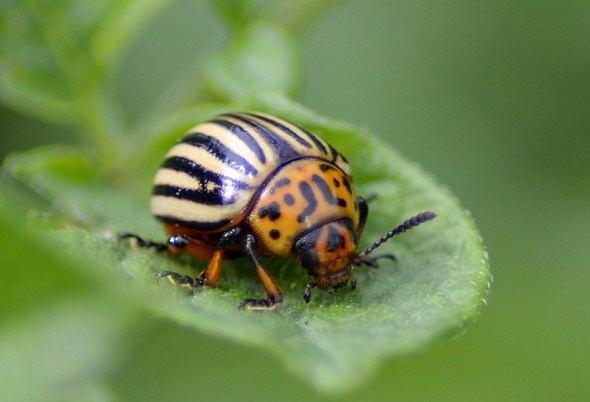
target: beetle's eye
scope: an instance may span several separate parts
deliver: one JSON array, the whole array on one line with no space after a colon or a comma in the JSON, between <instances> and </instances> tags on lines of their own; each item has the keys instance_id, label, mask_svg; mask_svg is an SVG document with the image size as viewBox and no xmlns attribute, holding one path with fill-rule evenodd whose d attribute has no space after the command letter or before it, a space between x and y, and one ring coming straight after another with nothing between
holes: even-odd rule
<instances>
[{"instance_id":1,"label":"beetle's eye","mask_svg":"<svg viewBox=\"0 0 590 402\"><path fill-rule=\"evenodd\" d=\"M168 241L169 245L175 248L182 249L186 247L188 245L188 241L186 237L181 235L175 235L170 237Z\"/></svg>"}]
</instances>

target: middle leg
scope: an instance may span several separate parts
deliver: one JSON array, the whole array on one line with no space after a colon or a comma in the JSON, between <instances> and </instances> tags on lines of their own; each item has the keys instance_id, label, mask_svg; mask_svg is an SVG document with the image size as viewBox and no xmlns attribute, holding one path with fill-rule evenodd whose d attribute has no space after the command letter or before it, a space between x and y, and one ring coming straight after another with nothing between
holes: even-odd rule
<instances>
[{"instance_id":1,"label":"middle leg","mask_svg":"<svg viewBox=\"0 0 590 402\"><path fill-rule=\"evenodd\" d=\"M258 310L272 310L276 307L277 303L282 303L284 298L281 290L277 282L260 262L255 253L256 243L256 238L250 234L245 237L244 246L245 250L251 261L256 271L264 286L267 295L267 299L259 299L247 298L240 304L239 309Z\"/></svg>"}]
</instances>

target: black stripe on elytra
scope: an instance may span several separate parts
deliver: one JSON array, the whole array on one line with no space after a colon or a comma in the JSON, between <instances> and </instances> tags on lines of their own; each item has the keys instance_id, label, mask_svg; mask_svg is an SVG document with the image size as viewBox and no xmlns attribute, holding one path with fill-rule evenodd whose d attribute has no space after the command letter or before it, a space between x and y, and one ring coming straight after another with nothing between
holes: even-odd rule
<instances>
[{"instance_id":1,"label":"black stripe on elytra","mask_svg":"<svg viewBox=\"0 0 590 402\"><path fill-rule=\"evenodd\" d=\"M304 145L306 145L309 149L310 144L291 130L275 120L271 120L267 118L256 113L249 113L249 114L264 120L280 128L291 135L295 135L297 137L296 140ZM320 151L326 156L328 151L324 144L318 137L302 127L296 124L289 122L292 125L296 127L309 138ZM303 144L303 142L307 143L308 144ZM336 154L338 152L334 151Z\"/></svg>"},{"instance_id":2,"label":"black stripe on elytra","mask_svg":"<svg viewBox=\"0 0 590 402\"><path fill-rule=\"evenodd\" d=\"M344 237L333 225L328 225L328 231L327 248L328 252L334 252L338 248L344 248L346 245L346 241Z\"/></svg>"},{"instance_id":3,"label":"black stripe on elytra","mask_svg":"<svg viewBox=\"0 0 590 402\"><path fill-rule=\"evenodd\" d=\"M308 148L312 147L310 143L304 139L292 130L281 123L273 119L259 114L253 113L248 113L247 115L257 118L266 122L272 125L283 132L288 135L300 144Z\"/></svg>"},{"instance_id":4,"label":"black stripe on elytra","mask_svg":"<svg viewBox=\"0 0 590 402\"><path fill-rule=\"evenodd\" d=\"M327 150L323 142L314 134L310 132L302 127L297 125L298 124L290 123L293 125L306 134L306 135L324 155L327 155Z\"/></svg>"},{"instance_id":5,"label":"black stripe on elytra","mask_svg":"<svg viewBox=\"0 0 590 402\"><path fill-rule=\"evenodd\" d=\"M203 186L210 182L214 183L219 187L225 187L230 186L236 189L251 189L251 186L245 183L222 175L211 171L205 168L201 165L189 159L182 157L177 157L173 156L165 160L161 167L177 171L183 172L194 178L198 179Z\"/></svg>"},{"instance_id":6,"label":"black stripe on elytra","mask_svg":"<svg viewBox=\"0 0 590 402\"><path fill-rule=\"evenodd\" d=\"M253 136L240 126L229 121L224 119L221 116L209 122L223 127L242 141L257 157L262 164L266 163L266 158L262 149L260 145Z\"/></svg>"},{"instance_id":7,"label":"black stripe on elytra","mask_svg":"<svg viewBox=\"0 0 590 402\"><path fill-rule=\"evenodd\" d=\"M278 154L279 159L281 163L285 163L301 156L301 153L295 150L289 143L274 132L245 115L241 114L226 114L226 116L239 120L253 128Z\"/></svg>"},{"instance_id":8,"label":"black stripe on elytra","mask_svg":"<svg viewBox=\"0 0 590 402\"><path fill-rule=\"evenodd\" d=\"M190 221L164 216L155 215L155 217L161 221L170 224L178 226L190 228L195 229L201 231L209 231L213 230L218 229L228 224L231 221L228 219L210 222Z\"/></svg>"},{"instance_id":9,"label":"black stripe on elytra","mask_svg":"<svg viewBox=\"0 0 590 402\"><path fill-rule=\"evenodd\" d=\"M348 161L345 156L339 153L332 145L328 144L333 156L333 161L335 161L336 160L338 156L340 156L344 162L348 164Z\"/></svg>"},{"instance_id":10,"label":"black stripe on elytra","mask_svg":"<svg viewBox=\"0 0 590 402\"><path fill-rule=\"evenodd\" d=\"M334 197L329 186L322 177L316 174L312 175L312 180L318 187L322 193L324 197L327 202L334 205L338 205L342 207L347 207L347 201L341 198Z\"/></svg>"},{"instance_id":11,"label":"black stripe on elytra","mask_svg":"<svg viewBox=\"0 0 590 402\"><path fill-rule=\"evenodd\" d=\"M197 132L195 133L191 133L182 139L180 143L185 143L204 150L228 166L246 175L254 176L258 174L257 169L252 166L245 158L235 152L213 137L202 133Z\"/></svg>"},{"instance_id":12,"label":"black stripe on elytra","mask_svg":"<svg viewBox=\"0 0 590 402\"><path fill-rule=\"evenodd\" d=\"M314 213L314 212L317 207L317 201L315 197L314 193L310 185L304 181L299 182L299 188L303 196L308 204L302 212L297 218L297 221L301 223L305 220L305 218L309 216Z\"/></svg>"},{"instance_id":13,"label":"black stripe on elytra","mask_svg":"<svg viewBox=\"0 0 590 402\"><path fill-rule=\"evenodd\" d=\"M233 204L236 200L234 191L227 191L227 187L219 187L218 185L214 191L208 191L200 189L189 189L181 187L165 185L156 185L153 190L153 195L159 195L177 198L178 199L190 201L195 203L209 205L224 205Z\"/></svg>"}]
</instances>

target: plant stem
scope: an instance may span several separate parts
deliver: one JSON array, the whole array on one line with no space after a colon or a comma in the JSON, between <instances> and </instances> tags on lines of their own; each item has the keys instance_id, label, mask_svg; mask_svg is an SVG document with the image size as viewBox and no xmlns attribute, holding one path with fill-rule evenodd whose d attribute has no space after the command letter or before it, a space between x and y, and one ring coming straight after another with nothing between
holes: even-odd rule
<instances>
[{"instance_id":1,"label":"plant stem","mask_svg":"<svg viewBox=\"0 0 590 402\"><path fill-rule=\"evenodd\" d=\"M40 31L53 54L57 63L63 72L67 80L65 84L70 91L76 107L73 121L76 123L90 148L90 153L94 158L100 171L104 174L109 173L119 161L120 147L119 140L122 136L122 123L114 101L108 97L103 87L104 81L104 70L86 49L82 50L76 40L82 40L70 28L70 22L65 20L57 4L43 6L33 1L27 1L26 6L39 23Z\"/></svg>"}]
</instances>

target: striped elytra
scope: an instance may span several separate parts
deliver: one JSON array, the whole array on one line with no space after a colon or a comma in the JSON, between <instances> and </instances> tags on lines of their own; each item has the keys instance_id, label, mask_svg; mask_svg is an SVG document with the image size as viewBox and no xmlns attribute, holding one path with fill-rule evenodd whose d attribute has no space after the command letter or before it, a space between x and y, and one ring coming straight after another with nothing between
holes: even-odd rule
<instances>
[{"instance_id":1,"label":"striped elytra","mask_svg":"<svg viewBox=\"0 0 590 402\"><path fill-rule=\"evenodd\" d=\"M239 307L252 310L270 310L283 301L283 294L278 284L258 257L268 255L283 257L292 255L314 280L305 286L304 299L309 303L314 286L327 291L337 290L348 284L354 289L357 283L351 272L354 265L376 266L379 258L393 258L390 254L369 258L372 251L390 238L435 217L433 213L427 212L417 215L388 233L364 251L357 252L358 242L368 215L368 205L362 197L357 197L352 182L351 169L346 159L324 140L303 128L280 118L257 112L222 114L188 131L166 155L155 177L151 204L153 215L163 223L170 237L166 243L156 243L132 234L122 234L121 238L134 238L140 246L175 255L185 252L195 257L209 260L208 266L196 277L165 271L157 275L168 279L173 283L195 291L202 287L215 288L220 278L223 260L246 255L264 286L266 298L244 300Z\"/></svg>"},{"instance_id":2,"label":"striped elytra","mask_svg":"<svg viewBox=\"0 0 590 402\"><path fill-rule=\"evenodd\" d=\"M215 231L228 225L250 204L264 183L280 168L297 159L312 158L332 163L349 176L350 168L345 159L322 139L300 127L281 119L260 113L228 113L193 128L169 151L155 178L152 200L152 213L162 221L202 231Z\"/></svg>"}]
</instances>

